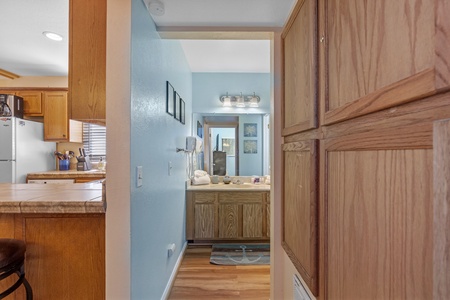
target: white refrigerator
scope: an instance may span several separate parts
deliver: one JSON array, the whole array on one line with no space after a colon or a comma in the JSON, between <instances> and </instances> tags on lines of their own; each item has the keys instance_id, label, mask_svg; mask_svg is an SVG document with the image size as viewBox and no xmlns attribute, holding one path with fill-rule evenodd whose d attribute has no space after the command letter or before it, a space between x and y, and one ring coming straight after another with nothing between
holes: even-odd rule
<instances>
[{"instance_id":1,"label":"white refrigerator","mask_svg":"<svg viewBox=\"0 0 450 300\"><path fill-rule=\"evenodd\" d=\"M26 183L26 177L27 173L55 170L55 163L54 152L56 148L56 142L44 142L44 131L42 123L22 119L13 117L0 117L0 183Z\"/></svg>"}]
</instances>

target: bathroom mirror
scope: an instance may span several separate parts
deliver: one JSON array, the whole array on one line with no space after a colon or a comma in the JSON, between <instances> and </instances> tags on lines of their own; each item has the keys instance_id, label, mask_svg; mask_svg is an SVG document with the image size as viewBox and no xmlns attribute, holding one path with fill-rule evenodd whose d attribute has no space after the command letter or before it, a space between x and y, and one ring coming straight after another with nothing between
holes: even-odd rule
<instances>
[{"instance_id":1,"label":"bathroom mirror","mask_svg":"<svg viewBox=\"0 0 450 300\"><path fill-rule=\"evenodd\" d=\"M246 176L258 175L261 176L270 174L270 149L269 145L270 137L269 124L270 116L267 114L213 114L193 113L193 126L192 131L195 136L202 139L203 143L203 153L197 153L197 168L202 169L213 175Z\"/></svg>"}]
</instances>

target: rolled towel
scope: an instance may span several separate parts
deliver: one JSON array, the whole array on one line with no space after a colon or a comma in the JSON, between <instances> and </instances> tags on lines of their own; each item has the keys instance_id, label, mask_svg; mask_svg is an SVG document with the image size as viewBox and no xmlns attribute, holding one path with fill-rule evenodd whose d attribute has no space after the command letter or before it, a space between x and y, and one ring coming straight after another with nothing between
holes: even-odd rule
<instances>
[{"instance_id":1,"label":"rolled towel","mask_svg":"<svg viewBox=\"0 0 450 300\"><path fill-rule=\"evenodd\" d=\"M195 170L194 173L194 177L203 177L208 175L208 173L206 171L202 170Z\"/></svg>"},{"instance_id":2,"label":"rolled towel","mask_svg":"<svg viewBox=\"0 0 450 300\"><path fill-rule=\"evenodd\" d=\"M206 185L210 183L210 179L209 175L205 175L207 176L197 177L194 176L191 181L192 185Z\"/></svg>"}]
</instances>

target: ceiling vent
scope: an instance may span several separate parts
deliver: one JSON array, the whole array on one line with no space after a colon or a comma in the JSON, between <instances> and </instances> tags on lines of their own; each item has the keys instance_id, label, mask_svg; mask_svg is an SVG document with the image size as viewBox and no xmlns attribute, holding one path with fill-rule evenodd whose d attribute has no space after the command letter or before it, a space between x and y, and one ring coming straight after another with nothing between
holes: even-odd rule
<instances>
[{"instance_id":1,"label":"ceiling vent","mask_svg":"<svg viewBox=\"0 0 450 300\"><path fill-rule=\"evenodd\" d=\"M147 9L151 14L156 16L160 16L164 15L165 12L164 3L158 0L144 0L145 6L146 4Z\"/></svg>"}]
</instances>

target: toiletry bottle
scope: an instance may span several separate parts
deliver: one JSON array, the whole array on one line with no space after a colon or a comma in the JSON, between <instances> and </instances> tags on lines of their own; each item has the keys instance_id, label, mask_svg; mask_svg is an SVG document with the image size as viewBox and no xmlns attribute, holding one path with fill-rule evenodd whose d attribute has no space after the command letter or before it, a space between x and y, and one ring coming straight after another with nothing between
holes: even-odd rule
<instances>
[{"instance_id":1,"label":"toiletry bottle","mask_svg":"<svg viewBox=\"0 0 450 300\"><path fill-rule=\"evenodd\" d=\"M103 161L103 157L101 157L99 163L98 162L98 167L96 167L100 170L105 170L106 164L106 163L107 162Z\"/></svg>"}]
</instances>

